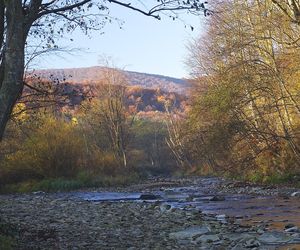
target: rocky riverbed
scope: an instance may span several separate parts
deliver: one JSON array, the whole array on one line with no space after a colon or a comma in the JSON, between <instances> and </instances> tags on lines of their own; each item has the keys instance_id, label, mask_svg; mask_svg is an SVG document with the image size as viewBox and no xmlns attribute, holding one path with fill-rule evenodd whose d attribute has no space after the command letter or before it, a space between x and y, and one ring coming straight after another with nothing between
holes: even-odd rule
<instances>
[{"instance_id":1,"label":"rocky riverbed","mask_svg":"<svg viewBox=\"0 0 300 250\"><path fill-rule=\"evenodd\" d=\"M17 229L16 240L16 249L300 249L300 200L297 189L253 186L234 182L228 182L214 178L197 178L181 180L152 180L142 184L120 189L102 189L64 193L56 193L48 194L41 192L19 195L0 195L0 223L6 223ZM260 200L277 203L279 199L283 201L275 212L273 217L268 214L267 218L262 214L259 221L253 212L249 213L246 208L250 204L257 202L258 206L248 210L254 211L269 210L266 208L262 209ZM292 212L292 217L284 217L285 213L284 206L288 206ZM242 207L245 201L247 206L240 208L233 207L227 210L229 204L237 204ZM240 214L229 212L233 210L245 212ZM269 226L276 221L276 227ZM288 203L283 202L288 199Z\"/></svg>"}]
</instances>

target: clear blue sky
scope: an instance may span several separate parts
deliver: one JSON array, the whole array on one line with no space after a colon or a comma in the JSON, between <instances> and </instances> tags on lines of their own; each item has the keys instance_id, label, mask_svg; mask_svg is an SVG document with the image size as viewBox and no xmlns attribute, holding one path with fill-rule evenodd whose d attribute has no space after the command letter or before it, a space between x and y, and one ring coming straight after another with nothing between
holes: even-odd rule
<instances>
[{"instance_id":1,"label":"clear blue sky","mask_svg":"<svg viewBox=\"0 0 300 250\"><path fill-rule=\"evenodd\" d=\"M54 56L45 56L35 63L34 68L66 68L95 66L101 64L100 59L102 55L111 56L117 66L127 70L166 75L176 77L184 77L189 76L184 64L187 53L185 46L192 37L198 37L203 30L204 17L183 14L180 16L186 23L195 27L194 32L182 22L178 20L174 21L164 15L161 21L140 14L122 7L112 5L111 9L111 15L126 21L120 30L118 23L107 24L103 30L104 34L100 34L100 31L91 33L91 38L83 34L79 31L72 34L73 43L69 38L59 41L58 44L74 48L80 48L83 50L75 52L71 55L66 53Z\"/></svg>"}]
</instances>

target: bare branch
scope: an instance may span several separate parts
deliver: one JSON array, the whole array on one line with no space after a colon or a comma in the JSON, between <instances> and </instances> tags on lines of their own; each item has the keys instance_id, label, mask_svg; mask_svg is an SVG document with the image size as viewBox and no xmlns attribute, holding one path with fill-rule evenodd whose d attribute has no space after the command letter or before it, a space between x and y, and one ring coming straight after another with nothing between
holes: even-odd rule
<instances>
[{"instance_id":1,"label":"bare branch","mask_svg":"<svg viewBox=\"0 0 300 250\"><path fill-rule=\"evenodd\" d=\"M59 12L63 12L65 11L74 9L84 5L92 1L90 0L84 0L82 1L71 5L67 5L63 7L54 9L48 9L43 11L39 13L38 18L39 18L45 15L53 13L54 14Z\"/></svg>"}]
</instances>

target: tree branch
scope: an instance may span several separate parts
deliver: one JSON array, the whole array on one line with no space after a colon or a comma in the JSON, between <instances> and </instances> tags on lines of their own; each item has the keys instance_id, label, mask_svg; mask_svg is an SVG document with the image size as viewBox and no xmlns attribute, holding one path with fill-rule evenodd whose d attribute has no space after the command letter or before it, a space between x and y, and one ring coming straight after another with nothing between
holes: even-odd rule
<instances>
[{"instance_id":1,"label":"tree branch","mask_svg":"<svg viewBox=\"0 0 300 250\"><path fill-rule=\"evenodd\" d=\"M125 3L121 1L113 0L107 0L111 3L113 3L127 8L138 12L146 16L154 17L155 18L159 20L160 20L160 16L155 13L159 12L168 11L173 12L171 11L190 10L194 10L196 11L201 10L205 11L206 10L204 4L205 3L200 3L195 1L194 4L186 2L180 3L180 1L162 1L162 3L157 5L153 7L148 11L145 11L137 7L131 5L131 3Z\"/></svg>"},{"instance_id":2,"label":"tree branch","mask_svg":"<svg viewBox=\"0 0 300 250\"><path fill-rule=\"evenodd\" d=\"M125 7L138 12L144 15L153 17L157 19L160 19L159 15L155 15L152 13L155 13L150 11L148 12L144 11L136 7L132 6L131 7L131 3L124 3L119 1L113 0L107 0L111 3L114 3L121 6Z\"/></svg>"},{"instance_id":3,"label":"tree branch","mask_svg":"<svg viewBox=\"0 0 300 250\"><path fill-rule=\"evenodd\" d=\"M38 14L38 18L48 14L54 13L53 14L60 12L63 12L69 10L71 10L78 7L85 5L87 3L91 2L91 0L83 0L83 1L70 5L65 6L60 8L52 9L48 9L43 11Z\"/></svg>"},{"instance_id":4,"label":"tree branch","mask_svg":"<svg viewBox=\"0 0 300 250\"><path fill-rule=\"evenodd\" d=\"M281 10L288 18L294 22L295 22L294 18L289 14L287 9L282 6L277 0L272 0L273 4L275 4L280 10L281 8Z\"/></svg>"}]
</instances>

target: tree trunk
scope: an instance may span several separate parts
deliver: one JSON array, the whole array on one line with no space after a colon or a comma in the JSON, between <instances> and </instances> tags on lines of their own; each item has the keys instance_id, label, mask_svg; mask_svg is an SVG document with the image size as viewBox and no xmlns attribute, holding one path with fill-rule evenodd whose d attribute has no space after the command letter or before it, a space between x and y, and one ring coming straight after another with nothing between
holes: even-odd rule
<instances>
[{"instance_id":1,"label":"tree trunk","mask_svg":"<svg viewBox=\"0 0 300 250\"><path fill-rule=\"evenodd\" d=\"M0 85L0 141L3 137L4 131L7 123L10 117L10 115L15 104L22 92L24 84L23 85L24 65L24 50L26 38L29 30L25 22L25 18L22 9L22 1L18 0L12 1L6 1L6 9L7 31L5 41L5 46L3 56L1 63L1 67L3 67L3 79Z\"/></svg>"}]
</instances>

